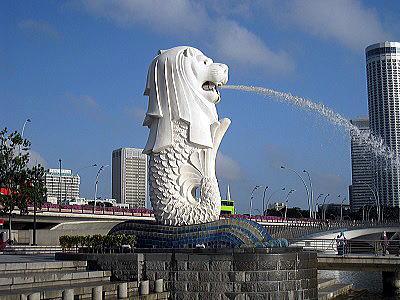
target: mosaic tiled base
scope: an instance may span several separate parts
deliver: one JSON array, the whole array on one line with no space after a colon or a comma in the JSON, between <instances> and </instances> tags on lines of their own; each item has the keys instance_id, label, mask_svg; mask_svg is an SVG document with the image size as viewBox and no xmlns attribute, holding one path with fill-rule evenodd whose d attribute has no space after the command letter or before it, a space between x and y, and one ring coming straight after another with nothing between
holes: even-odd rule
<instances>
[{"instance_id":1,"label":"mosaic tiled base","mask_svg":"<svg viewBox=\"0 0 400 300\"><path fill-rule=\"evenodd\" d=\"M137 248L195 248L203 245L208 248L221 248L254 247L261 248L286 247L288 242L284 239L272 239L266 229L254 221L242 219L227 219L206 223L187 226L169 226L161 225L148 221L127 221L119 224L110 230L109 234L131 234L136 236Z\"/></svg>"}]
</instances>

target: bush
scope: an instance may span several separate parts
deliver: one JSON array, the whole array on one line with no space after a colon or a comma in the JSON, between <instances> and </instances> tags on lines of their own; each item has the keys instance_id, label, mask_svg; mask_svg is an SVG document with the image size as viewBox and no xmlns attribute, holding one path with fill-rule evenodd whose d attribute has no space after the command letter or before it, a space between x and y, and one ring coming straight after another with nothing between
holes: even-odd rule
<instances>
[{"instance_id":1,"label":"bush","mask_svg":"<svg viewBox=\"0 0 400 300\"><path fill-rule=\"evenodd\" d=\"M59 239L60 245L64 251L70 250L74 248L78 250L79 247L87 247L91 251L102 252L106 249L112 250L113 249L120 249L124 245L128 245L132 248L134 248L136 240L135 236L131 235L122 234L118 235L104 235L97 234L93 235L81 236L66 235L60 236Z\"/></svg>"}]
</instances>

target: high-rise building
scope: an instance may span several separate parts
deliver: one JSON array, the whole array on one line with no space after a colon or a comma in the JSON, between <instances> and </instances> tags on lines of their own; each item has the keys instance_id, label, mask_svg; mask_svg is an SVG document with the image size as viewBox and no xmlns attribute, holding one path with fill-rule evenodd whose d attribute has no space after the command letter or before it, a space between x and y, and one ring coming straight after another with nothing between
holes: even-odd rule
<instances>
[{"instance_id":1,"label":"high-rise building","mask_svg":"<svg viewBox=\"0 0 400 300\"><path fill-rule=\"evenodd\" d=\"M45 185L47 190L46 197L47 201L55 204L69 201L75 199L79 197L80 181L79 175L74 175L71 170L61 169L61 174L59 169L48 169L45 173Z\"/></svg>"},{"instance_id":2,"label":"high-rise building","mask_svg":"<svg viewBox=\"0 0 400 300\"><path fill-rule=\"evenodd\" d=\"M129 204L131 208L146 207L147 193L148 189L147 184L147 168L148 164L147 155L142 153L143 149L131 148L120 148L112 152L112 197L117 200L117 203Z\"/></svg>"},{"instance_id":3,"label":"high-rise building","mask_svg":"<svg viewBox=\"0 0 400 300\"><path fill-rule=\"evenodd\" d=\"M351 132L351 154L352 176L352 183L350 191L349 189L350 197L350 205L353 212L357 211L365 205L376 205L375 196L373 192L375 188L373 180L371 166L372 168L372 155L370 146L362 142L359 136L353 132ZM366 134L363 136L368 136L370 131L369 128L369 119L365 117L363 118L359 118L355 120L351 120L351 123L359 129L361 132Z\"/></svg>"},{"instance_id":4,"label":"high-rise building","mask_svg":"<svg viewBox=\"0 0 400 300\"><path fill-rule=\"evenodd\" d=\"M382 138L383 142L398 156L400 151L400 96L399 92L400 70L400 42L384 42L371 45L366 48L366 61L369 115L369 122L371 133L375 136ZM392 206L399 206L400 186L400 170L393 164L382 157L375 157L373 161L373 167L372 169L374 182L381 205Z\"/></svg>"}]
</instances>

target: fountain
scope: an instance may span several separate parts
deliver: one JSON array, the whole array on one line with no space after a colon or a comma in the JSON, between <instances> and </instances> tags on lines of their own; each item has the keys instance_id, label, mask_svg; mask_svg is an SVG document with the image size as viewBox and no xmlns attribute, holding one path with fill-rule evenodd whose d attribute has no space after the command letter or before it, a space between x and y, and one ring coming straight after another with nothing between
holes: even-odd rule
<instances>
[{"instance_id":1,"label":"fountain","mask_svg":"<svg viewBox=\"0 0 400 300\"><path fill-rule=\"evenodd\" d=\"M382 158L390 163L397 168L400 168L400 158L384 143L383 139L361 131L358 127L354 126L350 121L322 104L318 104L306 98L291 95L290 93L285 93L266 88L260 87L237 85L228 85L220 87L226 89L231 89L253 93L281 101L316 113L325 118L332 124L341 128L350 133L350 132L356 136L358 141L369 146L375 156Z\"/></svg>"},{"instance_id":2,"label":"fountain","mask_svg":"<svg viewBox=\"0 0 400 300\"><path fill-rule=\"evenodd\" d=\"M143 124L150 129L144 153L149 156L149 186L150 198L157 222L126 221L115 226L108 234L135 234L138 250L124 258L111 255L96 259L100 267L112 265L116 279L123 280L134 271L140 280L141 276L151 280L164 279L173 299L196 299L204 297L211 299L243 299L260 297L264 299L313 299L317 297L317 287L316 254L304 252L296 247L289 248L286 239L273 239L264 227L252 220L232 218L219 219L221 200L215 169L215 160L219 145L231 121L225 118L219 120L215 106L220 100L219 88L228 81L228 67L223 64L215 63L199 50L191 47L177 47L159 52L150 65L144 94L149 97L148 107Z\"/></svg>"}]
</instances>

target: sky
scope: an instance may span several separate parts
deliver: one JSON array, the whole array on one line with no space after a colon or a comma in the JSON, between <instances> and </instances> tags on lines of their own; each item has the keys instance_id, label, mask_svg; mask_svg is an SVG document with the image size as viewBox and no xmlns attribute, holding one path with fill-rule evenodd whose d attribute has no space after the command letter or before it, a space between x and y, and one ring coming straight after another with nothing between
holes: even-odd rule
<instances>
[{"instance_id":1,"label":"sky","mask_svg":"<svg viewBox=\"0 0 400 300\"><path fill-rule=\"evenodd\" d=\"M371 44L388 40L400 41L400 0L360 0L221 0L217 1L165 0L124 0L16 1L0 1L0 128L21 131L24 121L29 118L24 134L32 143L31 162L44 164L46 168L58 168L58 160L62 158L62 167L76 171L81 169L81 196L93 199L95 178L98 168L84 168L92 164L111 165L111 150L123 147L144 148L149 130L142 126L148 99L143 95L148 67L159 50L184 45L196 47L215 61L229 65L229 84L261 86L307 98L327 106L349 119L368 115L364 48ZM238 213L249 213L251 192L256 184L263 186L254 193L253 204L254 214L262 210L262 200L265 189L265 201L282 202L287 194L279 189L296 190L288 200L289 206L307 208L307 196L301 180L292 172L279 168L283 165L299 172L307 183L304 170L310 173L315 199L320 194L331 194L327 202L340 203L340 197L348 197L348 186L351 182L350 142L348 134L314 114L261 96L233 90L221 90L222 100L217 105L219 118L229 117L232 123L222 142L217 160L217 176L223 196L229 183ZM111 198L111 168L106 168L99 178L98 197Z\"/></svg>"}]
</instances>

